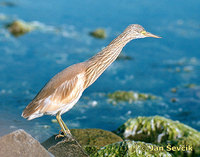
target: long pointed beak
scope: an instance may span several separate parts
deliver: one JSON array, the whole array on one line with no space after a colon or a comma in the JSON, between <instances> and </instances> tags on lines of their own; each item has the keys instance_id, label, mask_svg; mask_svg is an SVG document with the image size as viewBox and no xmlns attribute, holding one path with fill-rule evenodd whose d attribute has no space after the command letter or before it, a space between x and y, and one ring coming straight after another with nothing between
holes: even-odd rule
<instances>
[{"instance_id":1,"label":"long pointed beak","mask_svg":"<svg viewBox=\"0 0 200 157\"><path fill-rule=\"evenodd\" d=\"M144 35L147 37L159 38L163 38L158 36L157 36L149 32L146 32Z\"/></svg>"}]
</instances>

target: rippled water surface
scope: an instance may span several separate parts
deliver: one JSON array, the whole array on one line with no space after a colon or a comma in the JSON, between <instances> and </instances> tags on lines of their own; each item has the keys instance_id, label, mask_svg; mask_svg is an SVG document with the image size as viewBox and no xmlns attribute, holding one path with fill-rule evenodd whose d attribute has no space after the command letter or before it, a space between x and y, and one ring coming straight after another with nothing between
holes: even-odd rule
<instances>
[{"instance_id":1,"label":"rippled water surface","mask_svg":"<svg viewBox=\"0 0 200 157\"><path fill-rule=\"evenodd\" d=\"M82 97L73 109L62 116L64 120L70 128L100 128L110 130L114 130L131 117L160 115L174 120L178 120L200 131L200 44L200 15L199 10L200 2L195 0L188 0L182 1L176 0L172 1L146 0L116 0L109 1L103 0L99 1L85 0L66 1L62 0L58 1L20 0L14 0L12 6L7 6L0 4L0 136L19 128L24 129L41 142L53 134L58 133L59 125L51 121L56 117L46 116L30 121L25 120L20 116L23 110L47 81L57 73L69 65L86 60L99 51L117 36L130 24L139 23L147 30L164 38L158 39L148 38L136 40L131 42L123 49L123 53L133 58L133 60L118 60L112 64L95 83L84 92ZM107 94L118 90L133 90L142 93L149 93L160 97L161 99L150 101L140 101L129 104L124 102L113 105L108 101ZM4 26L15 19L20 19L27 22L31 22L40 28L20 37L13 37ZM105 40L95 39L87 34L98 27L105 28L108 36ZM171 92L171 88L177 88L177 93Z\"/></svg>"}]
</instances>

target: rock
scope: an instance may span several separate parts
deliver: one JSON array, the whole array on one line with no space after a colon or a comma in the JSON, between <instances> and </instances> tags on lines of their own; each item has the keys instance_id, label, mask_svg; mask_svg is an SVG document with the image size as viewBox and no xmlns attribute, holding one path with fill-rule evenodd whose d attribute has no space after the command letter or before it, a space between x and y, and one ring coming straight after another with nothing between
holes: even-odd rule
<instances>
[{"instance_id":1,"label":"rock","mask_svg":"<svg viewBox=\"0 0 200 157\"><path fill-rule=\"evenodd\" d=\"M66 137L63 141L59 142L55 145L50 147L48 150L50 152L57 157L88 157L88 156L84 151L80 145L74 138L70 138Z\"/></svg>"},{"instance_id":2,"label":"rock","mask_svg":"<svg viewBox=\"0 0 200 157\"><path fill-rule=\"evenodd\" d=\"M2 1L1 3L0 1L0 6L12 7L16 6L16 4L12 2L7 2L9 1L5 2L7 1Z\"/></svg>"},{"instance_id":3,"label":"rock","mask_svg":"<svg viewBox=\"0 0 200 157\"><path fill-rule=\"evenodd\" d=\"M117 91L113 93L109 93L108 96L109 100L110 98L111 103L114 103L115 104L121 101L129 101L127 102L132 103L134 101L143 100L141 101L148 100L152 100L157 99L157 97L150 94L139 93L131 91Z\"/></svg>"},{"instance_id":4,"label":"rock","mask_svg":"<svg viewBox=\"0 0 200 157\"><path fill-rule=\"evenodd\" d=\"M128 157L165 157L172 157L172 155L164 150L162 147L158 147L158 146L151 144L142 142L126 141L122 141L124 142L120 142L108 145L102 148L94 154L91 155L91 157ZM158 152L158 150L152 150L152 148L160 148ZM162 151L161 149L162 148Z\"/></svg>"},{"instance_id":5,"label":"rock","mask_svg":"<svg viewBox=\"0 0 200 157\"><path fill-rule=\"evenodd\" d=\"M31 26L32 25L20 20L17 20L11 23L6 26L10 32L13 36L17 37L21 35L23 35L28 32L32 31L34 28L35 27Z\"/></svg>"},{"instance_id":6,"label":"rock","mask_svg":"<svg viewBox=\"0 0 200 157\"><path fill-rule=\"evenodd\" d=\"M138 117L134 119L130 119L116 130L115 132L123 138L138 141L142 141L150 143L159 144L166 146L171 143L171 146L188 146L192 147L192 150L186 151L173 151L173 153L177 156L181 156L200 155L200 132L192 128L177 121L173 121L159 116L156 116L152 117Z\"/></svg>"},{"instance_id":7,"label":"rock","mask_svg":"<svg viewBox=\"0 0 200 157\"><path fill-rule=\"evenodd\" d=\"M177 102L179 100L176 98L172 98L169 100L173 103Z\"/></svg>"},{"instance_id":8,"label":"rock","mask_svg":"<svg viewBox=\"0 0 200 157\"><path fill-rule=\"evenodd\" d=\"M109 131L107 131L99 129L72 129L70 130L73 136L84 149L88 154L90 154L97 151L97 150L106 145L121 141L122 141L122 138L115 134ZM63 138L57 138L55 141L55 135L51 137L41 144L47 149L59 142L63 140Z\"/></svg>"},{"instance_id":9,"label":"rock","mask_svg":"<svg viewBox=\"0 0 200 157\"><path fill-rule=\"evenodd\" d=\"M55 145L59 142L60 142L65 139L64 137L56 138L57 135L54 135L52 136L46 140L42 143L41 143L43 147L47 149L47 151L50 147Z\"/></svg>"},{"instance_id":10,"label":"rock","mask_svg":"<svg viewBox=\"0 0 200 157\"><path fill-rule=\"evenodd\" d=\"M48 151L42 146L41 146L39 142L32 137L32 136L28 134L23 130L20 129L20 130L15 131L0 138L0 156L3 157L42 157L50 157L50 155Z\"/></svg>"},{"instance_id":11,"label":"rock","mask_svg":"<svg viewBox=\"0 0 200 157\"><path fill-rule=\"evenodd\" d=\"M96 146L100 148L101 147L105 146L105 145L117 142L122 141L122 138L115 134L109 131L104 130L100 129L71 129L71 132L72 134L82 146L88 145L92 146Z\"/></svg>"},{"instance_id":12,"label":"rock","mask_svg":"<svg viewBox=\"0 0 200 157\"><path fill-rule=\"evenodd\" d=\"M96 31L90 32L90 35L96 38L102 39L106 38L107 35L106 34L105 30L101 28L97 28L99 29L94 30Z\"/></svg>"},{"instance_id":13,"label":"rock","mask_svg":"<svg viewBox=\"0 0 200 157\"><path fill-rule=\"evenodd\" d=\"M83 147L85 148L84 149L87 153L89 155L96 153L100 148L96 146L93 146L87 145Z\"/></svg>"},{"instance_id":14,"label":"rock","mask_svg":"<svg viewBox=\"0 0 200 157\"><path fill-rule=\"evenodd\" d=\"M175 88L171 88L171 92L174 93L176 93L178 89L176 86Z\"/></svg>"},{"instance_id":15,"label":"rock","mask_svg":"<svg viewBox=\"0 0 200 157\"><path fill-rule=\"evenodd\" d=\"M58 123L57 119L51 119L51 122L54 123Z\"/></svg>"},{"instance_id":16,"label":"rock","mask_svg":"<svg viewBox=\"0 0 200 157\"><path fill-rule=\"evenodd\" d=\"M189 72L193 71L193 66L185 66L183 69L184 72Z\"/></svg>"},{"instance_id":17,"label":"rock","mask_svg":"<svg viewBox=\"0 0 200 157\"><path fill-rule=\"evenodd\" d=\"M130 56L128 56L122 53L120 53L120 54L117 58L117 60L131 60L134 59Z\"/></svg>"},{"instance_id":18,"label":"rock","mask_svg":"<svg viewBox=\"0 0 200 157\"><path fill-rule=\"evenodd\" d=\"M185 84L184 87L187 88L193 88L197 87L197 85L192 83L190 84Z\"/></svg>"}]
</instances>

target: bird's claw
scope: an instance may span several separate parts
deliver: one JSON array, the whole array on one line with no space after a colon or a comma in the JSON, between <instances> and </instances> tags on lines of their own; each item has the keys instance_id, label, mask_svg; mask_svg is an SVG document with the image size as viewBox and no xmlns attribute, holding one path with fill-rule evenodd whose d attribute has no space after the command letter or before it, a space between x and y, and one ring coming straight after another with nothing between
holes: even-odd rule
<instances>
[{"instance_id":1,"label":"bird's claw","mask_svg":"<svg viewBox=\"0 0 200 157\"><path fill-rule=\"evenodd\" d=\"M55 136L55 139L60 138L65 136L63 135L59 134Z\"/></svg>"},{"instance_id":2,"label":"bird's claw","mask_svg":"<svg viewBox=\"0 0 200 157\"><path fill-rule=\"evenodd\" d=\"M55 140L58 138L64 137L64 136L61 132L63 131L61 130L60 130L58 135L55 136Z\"/></svg>"}]
</instances>

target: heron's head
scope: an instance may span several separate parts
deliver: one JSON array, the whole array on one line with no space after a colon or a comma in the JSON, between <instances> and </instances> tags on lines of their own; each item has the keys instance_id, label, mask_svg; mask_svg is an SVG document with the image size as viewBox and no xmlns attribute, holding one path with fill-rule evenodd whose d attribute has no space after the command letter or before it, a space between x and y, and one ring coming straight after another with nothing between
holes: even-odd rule
<instances>
[{"instance_id":1,"label":"heron's head","mask_svg":"<svg viewBox=\"0 0 200 157\"><path fill-rule=\"evenodd\" d=\"M151 37L158 38L162 38L146 31L141 25L135 24L131 24L133 25L130 25L126 28L124 32L128 34L130 37L131 35L131 38L135 39L140 38Z\"/></svg>"}]
</instances>

